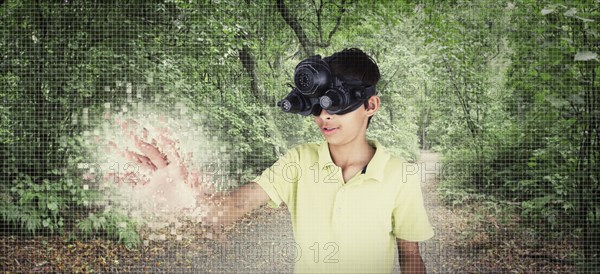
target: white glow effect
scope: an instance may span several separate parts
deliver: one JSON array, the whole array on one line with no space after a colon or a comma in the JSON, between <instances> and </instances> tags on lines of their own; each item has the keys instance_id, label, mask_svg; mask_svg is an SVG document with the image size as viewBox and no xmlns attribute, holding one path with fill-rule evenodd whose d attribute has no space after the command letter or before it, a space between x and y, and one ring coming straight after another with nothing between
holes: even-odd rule
<instances>
[{"instance_id":1,"label":"white glow effect","mask_svg":"<svg viewBox=\"0 0 600 274\"><path fill-rule=\"evenodd\" d=\"M113 114L109 103L104 104L103 124L91 131L89 149L95 156L93 167L87 168L89 173L84 176L85 180L92 181L96 178L102 178L102 182L96 182L104 194L104 204L113 205L127 212L129 216L142 223L172 220L176 218L184 218L198 223L205 214L201 208L207 197L214 193L218 174L222 174L220 156L225 145L219 142L217 136L206 137L201 125L202 115L185 115L188 111L183 104L177 104L172 116L160 114L147 105L139 107L143 103L139 102L132 108L122 107L119 113Z\"/></svg>"}]
</instances>

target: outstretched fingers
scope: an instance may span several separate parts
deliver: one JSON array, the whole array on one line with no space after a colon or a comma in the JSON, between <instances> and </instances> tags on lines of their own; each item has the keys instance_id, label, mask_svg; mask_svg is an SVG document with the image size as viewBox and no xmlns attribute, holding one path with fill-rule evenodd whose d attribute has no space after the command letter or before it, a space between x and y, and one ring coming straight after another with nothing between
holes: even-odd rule
<instances>
[{"instance_id":1,"label":"outstretched fingers","mask_svg":"<svg viewBox=\"0 0 600 274\"><path fill-rule=\"evenodd\" d=\"M120 155L129 160L130 160L135 163L139 164L139 166L147 170L154 171L157 169L156 165L154 165L154 164L150 158L127 149L120 149L115 142L109 140L107 148L110 148L115 150L119 152Z\"/></svg>"},{"instance_id":2,"label":"outstretched fingers","mask_svg":"<svg viewBox=\"0 0 600 274\"><path fill-rule=\"evenodd\" d=\"M138 153L127 150L126 149L123 153L125 154L127 158L138 164L141 167L147 170L155 171L157 170L157 166L153 164L152 160L149 158L143 155L138 154Z\"/></svg>"},{"instance_id":3,"label":"outstretched fingers","mask_svg":"<svg viewBox=\"0 0 600 274\"><path fill-rule=\"evenodd\" d=\"M149 133L148 128L142 127L142 139L136 133L140 125L138 122L132 119L128 119L122 122L118 120L116 121L130 138L132 139L135 146L143 155L136 154L139 156L144 156L140 160L141 163L144 163L148 166L154 166L153 170L159 169L168 166L168 159L160 151L157 145L157 141L154 139L150 142L145 141L149 138Z\"/></svg>"},{"instance_id":4,"label":"outstretched fingers","mask_svg":"<svg viewBox=\"0 0 600 274\"><path fill-rule=\"evenodd\" d=\"M145 157L149 159L152 164L157 168L162 168L168 166L168 158L160 152L159 148L155 145L146 142L134 135L133 138L136 146Z\"/></svg>"},{"instance_id":5,"label":"outstretched fingers","mask_svg":"<svg viewBox=\"0 0 600 274\"><path fill-rule=\"evenodd\" d=\"M178 169L178 173L179 172L183 178L187 180L188 175L188 171L180 154L179 149L176 142L167 136L167 132L166 129L161 129L161 132L158 138L158 144L162 149L165 154L167 159L169 160L169 164L175 165Z\"/></svg>"}]
</instances>

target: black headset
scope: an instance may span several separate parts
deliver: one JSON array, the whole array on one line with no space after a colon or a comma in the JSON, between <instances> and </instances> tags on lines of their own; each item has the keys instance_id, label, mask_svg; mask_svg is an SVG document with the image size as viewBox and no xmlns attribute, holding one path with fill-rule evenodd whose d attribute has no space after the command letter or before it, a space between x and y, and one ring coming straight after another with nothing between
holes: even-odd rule
<instances>
[{"instance_id":1,"label":"black headset","mask_svg":"<svg viewBox=\"0 0 600 274\"><path fill-rule=\"evenodd\" d=\"M289 94L276 104L285 112L296 113L306 116L310 114L319 115L324 108L328 113L341 115L354 111L366 101L370 97L376 93L375 85L366 85L361 81L340 79L340 77L333 76L327 62L329 56L323 59L318 55L314 55L300 62L296 67L294 75L294 80L295 86Z\"/></svg>"}]
</instances>

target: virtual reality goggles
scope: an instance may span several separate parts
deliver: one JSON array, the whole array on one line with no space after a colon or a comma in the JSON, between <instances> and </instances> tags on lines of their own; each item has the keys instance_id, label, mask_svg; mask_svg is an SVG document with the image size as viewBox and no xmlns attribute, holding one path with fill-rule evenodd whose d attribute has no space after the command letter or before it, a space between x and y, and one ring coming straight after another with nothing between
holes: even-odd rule
<instances>
[{"instance_id":1,"label":"virtual reality goggles","mask_svg":"<svg viewBox=\"0 0 600 274\"><path fill-rule=\"evenodd\" d=\"M295 86L289 94L276 104L285 112L296 113L306 116L310 114L319 115L323 109L332 114L342 115L353 111L362 105L370 97L376 93L375 86L371 85L366 85L361 81L349 81L333 76L327 62L318 55L307 58L300 62L296 67L294 75L294 80Z\"/></svg>"}]
</instances>

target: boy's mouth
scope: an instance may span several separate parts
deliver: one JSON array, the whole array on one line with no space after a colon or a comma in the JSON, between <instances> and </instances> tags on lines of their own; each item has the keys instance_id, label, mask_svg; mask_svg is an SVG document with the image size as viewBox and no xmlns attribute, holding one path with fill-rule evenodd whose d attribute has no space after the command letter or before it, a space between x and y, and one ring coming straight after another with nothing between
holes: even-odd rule
<instances>
[{"instance_id":1,"label":"boy's mouth","mask_svg":"<svg viewBox=\"0 0 600 274\"><path fill-rule=\"evenodd\" d=\"M334 132L339 128L336 127L322 127L321 129L324 134L330 134Z\"/></svg>"}]
</instances>

